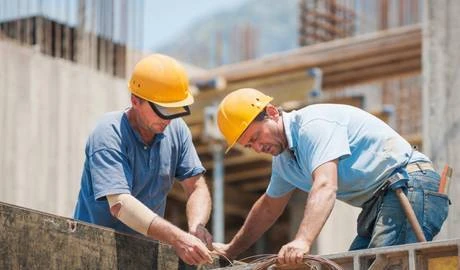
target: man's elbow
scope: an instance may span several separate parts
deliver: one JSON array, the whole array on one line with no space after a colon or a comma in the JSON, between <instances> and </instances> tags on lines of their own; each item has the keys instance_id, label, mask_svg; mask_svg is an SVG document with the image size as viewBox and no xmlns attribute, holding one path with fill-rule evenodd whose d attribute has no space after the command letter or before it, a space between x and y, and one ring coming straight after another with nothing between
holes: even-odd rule
<instances>
[{"instance_id":1,"label":"man's elbow","mask_svg":"<svg viewBox=\"0 0 460 270\"><path fill-rule=\"evenodd\" d=\"M110 213L126 225L138 232L147 236L150 225L152 221L157 215L151 210L146 206L130 194L116 194L112 195L108 195L107 199L109 203Z\"/></svg>"},{"instance_id":2,"label":"man's elbow","mask_svg":"<svg viewBox=\"0 0 460 270\"><path fill-rule=\"evenodd\" d=\"M257 209L263 213L263 216L268 218L271 220L275 220L283 213L287 203L282 202L282 199L278 198L272 198L264 194L254 206L258 205Z\"/></svg>"},{"instance_id":3,"label":"man's elbow","mask_svg":"<svg viewBox=\"0 0 460 270\"><path fill-rule=\"evenodd\" d=\"M324 188L327 194L329 199L335 200L337 195L337 191L338 189L336 185L329 185Z\"/></svg>"},{"instance_id":4,"label":"man's elbow","mask_svg":"<svg viewBox=\"0 0 460 270\"><path fill-rule=\"evenodd\" d=\"M326 197L327 199L331 199L335 200L338 188L338 187L335 183L335 181L331 181L325 180L323 181L318 181L318 186L314 189L321 194L323 194L322 198L323 197Z\"/></svg>"}]
</instances>

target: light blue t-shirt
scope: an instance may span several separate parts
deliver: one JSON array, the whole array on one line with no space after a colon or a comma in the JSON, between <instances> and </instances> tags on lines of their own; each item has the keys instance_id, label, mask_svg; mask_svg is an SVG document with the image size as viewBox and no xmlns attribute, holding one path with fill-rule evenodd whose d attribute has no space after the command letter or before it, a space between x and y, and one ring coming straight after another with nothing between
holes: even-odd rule
<instances>
[{"instance_id":1,"label":"light blue t-shirt","mask_svg":"<svg viewBox=\"0 0 460 270\"><path fill-rule=\"evenodd\" d=\"M141 139L139 133L130 126L126 113L119 111L105 114L99 122L87 141L85 152L86 157L81 182L81 186L75 211L74 218L80 220L112 228L119 231L131 233L135 232L110 214L108 203L105 196L112 194L126 193L131 194L157 214L163 217L165 209L167 193L171 190L176 177L179 181L205 172L193 145L190 131L182 119L173 119L162 134L157 134L151 145L145 145Z\"/></svg>"},{"instance_id":2,"label":"light blue t-shirt","mask_svg":"<svg viewBox=\"0 0 460 270\"><path fill-rule=\"evenodd\" d=\"M283 112L282 116L289 149L287 149L272 159L272 176L266 192L268 196L279 197L296 188L309 192L312 187L312 172L319 166L329 161L339 159L338 166L338 185L337 198L354 206L361 206L363 202L370 198L377 187L398 168L410 161L430 160L420 152L413 151L409 143L389 126L375 116L353 106L333 104L318 104L309 106L297 111Z\"/></svg>"}]
</instances>

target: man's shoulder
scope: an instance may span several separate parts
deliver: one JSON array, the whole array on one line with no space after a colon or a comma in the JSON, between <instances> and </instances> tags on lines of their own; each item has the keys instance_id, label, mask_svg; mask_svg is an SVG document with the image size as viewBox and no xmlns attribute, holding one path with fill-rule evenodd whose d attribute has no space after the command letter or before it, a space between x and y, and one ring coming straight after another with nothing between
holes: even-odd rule
<instances>
[{"instance_id":1,"label":"man's shoulder","mask_svg":"<svg viewBox=\"0 0 460 270\"><path fill-rule=\"evenodd\" d=\"M109 112L105 113L97 120L93 133L100 133L111 132L113 129L118 130L122 129L124 127L123 122L123 118L125 118L124 113L123 111L112 111L114 112Z\"/></svg>"},{"instance_id":2,"label":"man's shoulder","mask_svg":"<svg viewBox=\"0 0 460 270\"><path fill-rule=\"evenodd\" d=\"M114 112L109 112L100 117L93 131L89 137L89 142L93 145L94 149L92 150L96 150L102 147L111 148L117 148L120 144L121 138L127 136L122 136L122 134L127 132L123 119L125 117L123 111L118 111Z\"/></svg>"}]
</instances>

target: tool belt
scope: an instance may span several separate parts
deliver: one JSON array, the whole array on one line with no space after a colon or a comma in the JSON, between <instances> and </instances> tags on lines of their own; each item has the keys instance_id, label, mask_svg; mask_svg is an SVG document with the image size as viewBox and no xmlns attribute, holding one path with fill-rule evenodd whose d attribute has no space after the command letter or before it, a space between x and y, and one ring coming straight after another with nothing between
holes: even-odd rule
<instances>
[{"instance_id":1,"label":"tool belt","mask_svg":"<svg viewBox=\"0 0 460 270\"><path fill-rule=\"evenodd\" d=\"M405 169L406 169L407 173L411 173L419 171L435 171L435 170L431 162L421 161L419 162L414 162L407 165Z\"/></svg>"},{"instance_id":2,"label":"tool belt","mask_svg":"<svg viewBox=\"0 0 460 270\"><path fill-rule=\"evenodd\" d=\"M419 171L423 171L428 170L435 171L433 167L431 162L413 162L399 169L382 183L377 189L374 193L373 196L362 205L362 210L358 217L357 224L357 231L359 236L364 237L370 238L372 234L377 217L379 211L385 194L387 193L388 189L393 189L403 187L407 187L407 182L408 180L399 170L404 168L407 173L411 173Z\"/></svg>"}]
</instances>

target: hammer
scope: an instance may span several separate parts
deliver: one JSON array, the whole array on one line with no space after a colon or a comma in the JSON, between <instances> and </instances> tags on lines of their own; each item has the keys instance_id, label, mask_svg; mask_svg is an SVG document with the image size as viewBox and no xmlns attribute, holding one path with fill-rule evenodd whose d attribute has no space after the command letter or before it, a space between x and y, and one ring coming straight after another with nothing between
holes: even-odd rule
<instances>
[{"instance_id":1,"label":"hammer","mask_svg":"<svg viewBox=\"0 0 460 270\"><path fill-rule=\"evenodd\" d=\"M425 237L422 229L418 221L414 211L407 197L401 188L397 188L396 187L395 192L401 205L408 220L416 236L418 242L426 242L426 238Z\"/></svg>"}]
</instances>

